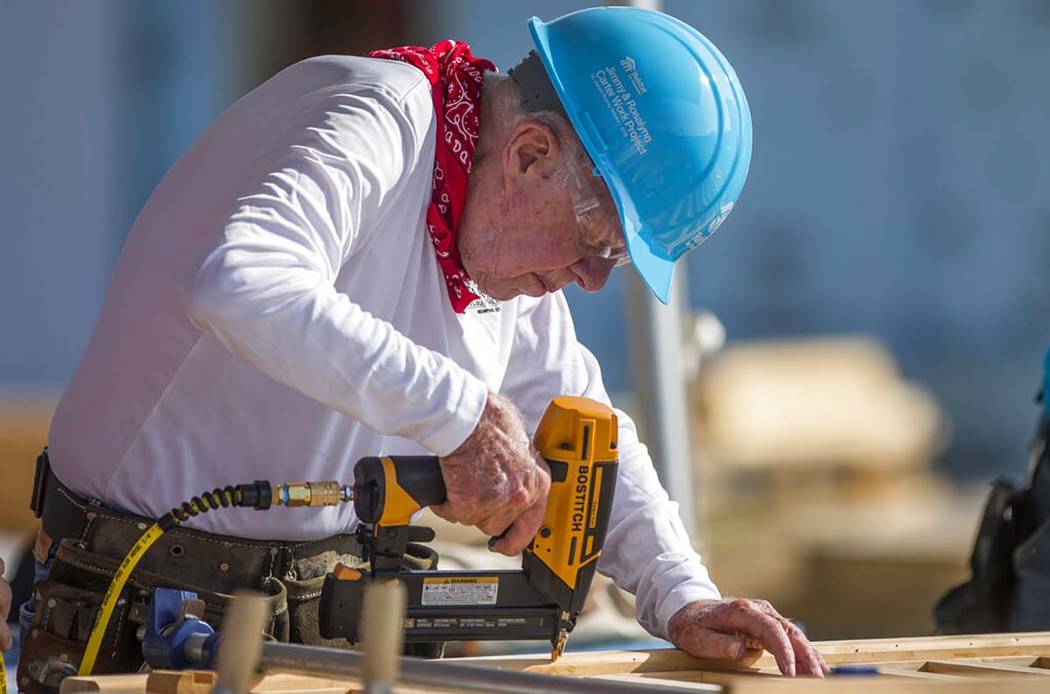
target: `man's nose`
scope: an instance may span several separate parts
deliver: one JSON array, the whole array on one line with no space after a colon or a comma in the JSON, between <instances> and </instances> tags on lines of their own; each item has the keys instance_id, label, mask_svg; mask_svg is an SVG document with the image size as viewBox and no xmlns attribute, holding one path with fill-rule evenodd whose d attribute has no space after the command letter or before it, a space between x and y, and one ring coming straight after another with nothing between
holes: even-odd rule
<instances>
[{"instance_id":1,"label":"man's nose","mask_svg":"<svg viewBox=\"0 0 1050 694\"><path fill-rule=\"evenodd\" d=\"M592 292L598 291L604 287L614 266L614 262L607 259L593 257L582 259L570 267L575 277L576 284L585 291Z\"/></svg>"}]
</instances>

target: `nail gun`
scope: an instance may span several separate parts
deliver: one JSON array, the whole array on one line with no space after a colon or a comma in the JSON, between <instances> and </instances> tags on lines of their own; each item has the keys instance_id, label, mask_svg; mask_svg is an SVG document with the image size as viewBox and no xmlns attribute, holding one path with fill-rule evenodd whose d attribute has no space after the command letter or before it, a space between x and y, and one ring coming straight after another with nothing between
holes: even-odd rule
<instances>
[{"instance_id":1,"label":"nail gun","mask_svg":"<svg viewBox=\"0 0 1050 694\"><path fill-rule=\"evenodd\" d=\"M369 581L398 579L406 586L408 598L405 621L405 642L433 642L449 640L551 640L553 661L563 653L567 638L584 603L604 543L613 497L618 462L616 414L607 406L585 398L564 396L553 399L536 430L534 444L551 469L551 486L542 526L522 556L522 570L411 570L402 565L408 543L433 541L433 529L411 525L412 516L422 508L445 502L446 492L437 457L417 456L364 457L355 465L354 506L360 524L357 531L369 567L361 571L340 566L326 576L321 593L319 615L321 636L360 642L359 625L365 586Z\"/></svg>"}]
</instances>

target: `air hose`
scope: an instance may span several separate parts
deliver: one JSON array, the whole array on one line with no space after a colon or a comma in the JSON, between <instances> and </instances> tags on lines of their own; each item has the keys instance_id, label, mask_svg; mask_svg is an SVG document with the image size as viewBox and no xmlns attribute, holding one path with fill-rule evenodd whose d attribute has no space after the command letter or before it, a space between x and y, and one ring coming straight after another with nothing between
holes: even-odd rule
<instances>
[{"instance_id":1,"label":"air hose","mask_svg":"<svg viewBox=\"0 0 1050 694\"><path fill-rule=\"evenodd\" d=\"M153 544L166 532L199 515L218 508L238 507L266 510L274 505L293 506L333 506L353 500L352 487L332 481L275 484L265 481L256 481L250 484L233 485L204 492L177 506L161 517L141 535L123 559L108 587L90 635L78 672L79 676L88 676L92 673L98 653L118 599L135 567Z\"/></svg>"}]
</instances>

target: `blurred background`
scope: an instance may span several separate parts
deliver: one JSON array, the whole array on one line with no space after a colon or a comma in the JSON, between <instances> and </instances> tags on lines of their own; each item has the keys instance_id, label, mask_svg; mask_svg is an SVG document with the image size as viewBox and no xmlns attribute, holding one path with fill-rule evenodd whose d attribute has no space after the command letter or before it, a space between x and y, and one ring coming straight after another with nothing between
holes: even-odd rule
<instances>
[{"instance_id":1,"label":"blurred background","mask_svg":"<svg viewBox=\"0 0 1050 694\"><path fill-rule=\"evenodd\" d=\"M1050 335L1050 88L1050 2L981 0L666 0L662 8L702 30L729 57L748 92L756 140L750 178L730 223L688 260L683 377L689 404L690 461L695 494L697 543L724 593L767 598L806 625L814 639L929 633L933 600L967 575L965 564L987 482L1000 475L1022 476L1036 415L1032 402ZM11 481L0 484L1 555L9 559L9 578L32 522L26 509L34 457L44 443L50 413L88 340L113 265L135 216L165 171L230 103L284 67L307 56L460 38L505 71L530 49L526 18L548 19L596 3L566 2L184 0L178 2L7 0L0 6L0 131L7 132L0 170L0 296L5 296L0 345L0 468ZM626 269L600 295L568 290L580 337L599 358L613 399L632 409L638 384L628 353L633 314L626 308ZM598 644L642 638L629 616L628 598L606 587L585 630ZM446 551L470 564L472 536Z\"/></svg>"}]
</instances>

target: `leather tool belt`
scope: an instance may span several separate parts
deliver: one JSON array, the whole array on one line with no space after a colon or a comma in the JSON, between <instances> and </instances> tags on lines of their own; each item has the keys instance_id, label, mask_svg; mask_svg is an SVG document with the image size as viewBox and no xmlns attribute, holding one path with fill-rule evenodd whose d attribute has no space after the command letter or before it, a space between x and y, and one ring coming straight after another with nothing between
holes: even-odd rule
<instances>
[{"instance_id":1,"label":"leather tool belt","mask_svg":"<svg viewBox=\"0 0 1050 694\"><path fill-rule=\"evenodd\" d=\"M141 560L128 581L96 662L95 673L134 672L143 664L139 629L145 624L153 588L164 587L195 591L206 604L205 620L218 628L234 590L248 588L271 596L272 612L268 633L277 640L342 648L350 647L346 640L322 640L318 627L318 604L324 577L339 562L355 568L363 568L359 543L353 534L341 534L314 541L253 540L203 532L179 526L163 534ZM63 677L75 673L102 598L121 560L154 519L122 511L85 499L66 487L53 474L46 449L38 459L31 508L40 521L45 543L58 543L47 579L35 584L33 619L24 644L18 672L19 690L27 692L54 692ZM435 568L438 558L432 554L412 558L414 568ZM440 655L440 645L420 644L431 648L418 651L417 655ZM259 513L249 509L223 509L225 513Z\"/></svg>"}]
</instances>

